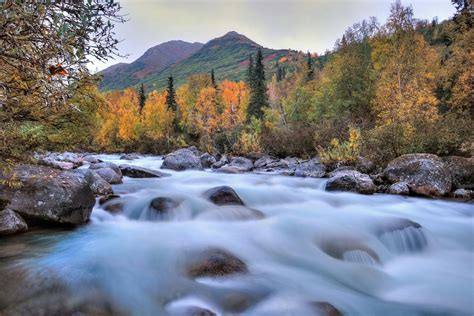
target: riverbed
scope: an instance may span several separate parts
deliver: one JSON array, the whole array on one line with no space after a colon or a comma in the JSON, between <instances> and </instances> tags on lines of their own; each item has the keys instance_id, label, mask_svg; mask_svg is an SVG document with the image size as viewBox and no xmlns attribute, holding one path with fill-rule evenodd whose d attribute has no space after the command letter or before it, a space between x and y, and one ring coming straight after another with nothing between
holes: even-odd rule
<instances>
[{"instance_id":1,"label":"riverbed","mask_svg":"<svg viewBox=\"0 0 474 316\"><path fill-rule=\"evenodd\" d=\"M123 213L111 214L96 203L89 225L73 230L37 231L14 237L0 239L0 274L22 271L18 282L0 284L2 295L10 295L20 287L37 289L12 305L0 305L0 314L28 314L31 302L48 305L61 300L76 302L100 297L106 299L109 309L125 315L182 315L189 305L207 309L219 315L326 315L317 306L322 302L331 304L344 315L474 315L474 204L381 194L369 196L350 193L325 192L325 179L301 178L267 174L223 174L210 171L166 171L171 177L139 179L124 178L123 184L115 185L113 190L122 197ZM246 263L248 273L214 277L189 278L185 268L195 253L212 248L225 249ZM216 206L201 196L207 189L223 185L232 186L248 208L239 208ZM149 203L155 197L168 197L178 201L180 205L165 217L151 216ZM153 169L160 169L162 157L144 157L126 163ZM118 155L97 155L100 159L121 164ZM51 290L51 278L60 286L60 293ZM257 210L264 214L263 218L253 216L249 209Z\"/></svg>"}]
</instances>

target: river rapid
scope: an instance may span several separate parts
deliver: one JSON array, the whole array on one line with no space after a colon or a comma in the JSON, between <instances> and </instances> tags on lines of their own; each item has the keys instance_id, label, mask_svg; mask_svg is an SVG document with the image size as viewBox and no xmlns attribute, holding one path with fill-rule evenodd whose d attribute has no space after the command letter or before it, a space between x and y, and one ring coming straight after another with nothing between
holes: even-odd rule
<instances>
[{"instance_id":1,"label":"river rapid","mask_svg":"<svg viewBox=\"0 0 474 316\"><path fill-rule=\"evenodd\" d=\"M0 296L17 295L18 288L36 289L33 294L12 306L0 306L0 314L34 314L34 310L20 307L34 300L47 305L57 303L58 299L69 301L105 297L114 310L126 315L182 315L189 305L208 309L219 315L330 315L315 307L320 302L330 303L344 315L474 315L474 204L380 194L371 196L348 193L325 192L325 179L301 178L264 174L225 174L208 171L188 171L176 172L165 170L172 177L139 179L124 178L123 184L114 186L114 191L121 196L124 206L123 214L114 215L102 209L97 203L93 211L90 224L72 231L37 231L18 236L0 239L0 276L20 269L26 276L17 281L0 283ZM247 264L248 273L216 277L189 278L185 268L195 253L210 248L226 249ZM248 209L215 206L201 196L206 189L227 184L234 189L249 208L261 211L265 218L253 218ZM149 205L154 197L170 197L181 202L176 209L165 217L151 216ZM158 170L162 162L161 157L145 157L127 163ZM53 272L55 282L61 282L61 292L44 280L46 271ZM122 164L117 155L97 155L101 160Z\"/></svg>"}]
</instances>

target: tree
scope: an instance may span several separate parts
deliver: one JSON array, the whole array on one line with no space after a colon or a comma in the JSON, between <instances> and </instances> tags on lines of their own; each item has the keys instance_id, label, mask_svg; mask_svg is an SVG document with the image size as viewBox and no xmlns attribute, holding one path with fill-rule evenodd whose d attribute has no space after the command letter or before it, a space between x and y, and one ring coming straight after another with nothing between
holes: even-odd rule
<instances>
[{"instance_id":1,"label":"tree","mask_svg":"<svg viewBox=\"0 0 474 316\"><path fill-rule=\"evenodd\" d=\"M265 78L265 72L263 62L263 55L260 47L256 56L255 64L252 71L250 70L252 69L249 65L249 74L251 74L250 91L250 102L248 108L248 120L253 116L260 120L263 116L263 108L267 106L268 104L267 90Z\"/></svg>"},{"instance_id":2,"label":"tree","mask_svg":"<svg viewBox=\"0 0 474 316\"><path fill-rule=\"evenodd\" d=\"M167 91L166 102L167 106L170 111L174 113L174 121L173 125L176 132L179 128L179 119L178 106L176 100L176 95L174 87L173 78L171 75L169 78L168 76L168 83L166 93Z\"/></svg>"},{"instance_id":3,"label":"tree","mask_svg":"<svg viewBox=\"0 0 474 316\"><path fill-rule=\"evenodd\" d=\"M166 103L167 96L167 92L158 92L154 91L149 94L142 113L143 130L145 136L154 141L167 140L171 133L173 128L174 113L169 109Z\"/></svg>"},{"instance_id":4,"label":"tree","mask_svg":"<svg viewBox=\"0 0 474 316\"><path fill-rule=\"evenodd\" d=\"M144 84L142 83L139 90L139 113L141 113L145 105L146 100L146 96L144 86Z\"/></svg>"},{"instance_id":5,"label":"tree","mask_svg":"<svg viewBox=\"0 0 474 316\"><path fill-rule=\"evenodd\" d=\"M314 73L313 64L310 52L308 50L307 55L307 81L310 81L314 79Z\"/></svg>"},{"instance_id":6,"label":"tree","mask_svg":"<svg viewBox=\"0 0 474 316\"><path fill-rule=\"evenodd\" d=\"M281 66L279 64L278 59L276 62L277 73L276 71L276 81L279 82L282 80L283 80L284 76L283 70Z\"/></svg>"},{"instance_id":7,"label":"tree","mask_svg":"<svg viewBox=\"0 0 474 316\"><path fill-rule=\"evenodd\" d=\"M250 55L249 57L248 64L249 62L248 67L246 77L247 84L251 87L253 86L254 82L254 63L252 55Z\"/></svg>"},{"instance_id":8,"label":"tree","mask_svg":"<svg viewBox=\"0 0 474 316\"><path fill-rule=\"evenodd\" d=\"M217 86L215 78L214 69L212 69L211 72L211 81L212 85L216 90L217 88Z\"/></svg>"},{"instance_id":9,"label":"tree","mask_svg":"<svg viewBox=\"0 0 474 316\"><path fill-rule=\"evenodd\" d=\"M212 87L206 87L201 90L198 98L196 104L196 126L198 130L201 137L201 145L208 150L212 150L213 146L212 135L218 130L220 122L219 117L217 111L217 90Z\"/></svg>"},{"instance_id":10,"label":"tree","mask_svg":"<svg viewBox=\"0 0 474 316\"><path fill-rule=\"evenodd\" d=\"M246 114L249 98L249 91L248 86L244 81L236 82L225 80L221 82L219 90L221 94L222 103L224 108L221 119L221 127L224 129L230 129L235 127L244 123L246 119Z\"/></svg>"}]
</instances>

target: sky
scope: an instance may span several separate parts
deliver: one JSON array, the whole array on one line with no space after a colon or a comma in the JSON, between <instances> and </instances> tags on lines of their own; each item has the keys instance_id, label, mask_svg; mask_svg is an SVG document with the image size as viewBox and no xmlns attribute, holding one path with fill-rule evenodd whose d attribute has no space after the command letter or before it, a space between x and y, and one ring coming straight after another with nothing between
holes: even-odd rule
<instances>
[{"instance_id":1,"label":"sky","mask_svg":"<svg viewBox=\"0 0 474 316\"><path fill-rule=\"evenodd\" d=\"M333 48L335 42L349 26L373 15L383 23L389 15L391 0L120 0L125 14L129 21L116 26L116 36L121 41L118 46L120 54L129 56L92 65L93 70L101 70L119 62L131 62L137 59L149 48L169 40L180 40L205 43L230 31L234 31L243 34L264 47L279 49L293 49L320 53ZM452 16L455 11L449 0L402 0L403 5L412 5L416 18L430 20L436 16L440 21Z\"/></svg>"}]
</instances>

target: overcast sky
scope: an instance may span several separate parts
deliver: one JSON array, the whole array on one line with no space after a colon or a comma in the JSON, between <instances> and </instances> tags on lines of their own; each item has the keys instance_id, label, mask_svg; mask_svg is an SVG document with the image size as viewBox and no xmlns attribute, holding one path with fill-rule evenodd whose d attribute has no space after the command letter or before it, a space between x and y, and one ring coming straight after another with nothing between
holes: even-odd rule
<instances>
[{"instance_id":1,"label":"overcast sky","mask_svg":"<svg viewBox=\"0 0 474 316\"><path fill-rule=\"evenodd\" d=\"M354 23L374 15L380 22L384 22L389 14L391 0L121 0L124 15L127 14L129 21L116 27L117 38L123 40L119 45L120 54L129 54L128 59L111 60L105 64L96 64L91 68L100 70L118 62L132 62L143 54L148 48L167 41L179 39L184 41L204 43L229 31L237 31L265 47L281 49L285 48L322 53L327 49L332 49L336 40L341 37L345 29ZM440 21L453 15L454 9L449 0L403 0L404 5L412 5L416 17L423 19L438 17Z\"/></svg>"}]
</instances>

